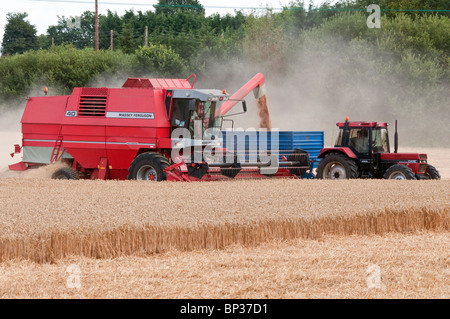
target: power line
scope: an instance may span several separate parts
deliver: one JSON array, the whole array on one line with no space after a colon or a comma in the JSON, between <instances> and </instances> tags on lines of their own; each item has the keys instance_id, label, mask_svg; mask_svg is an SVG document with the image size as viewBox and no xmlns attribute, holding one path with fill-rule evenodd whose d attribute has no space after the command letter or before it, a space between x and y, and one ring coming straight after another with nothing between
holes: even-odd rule
<instances>
[{"instance_id":1,"label":"power line","mask_svg":"<svg viewBox=\"0 0 450 319\"><path fill-rule=\"evenodd\" d=\"M291 10L314 11L366 11L366 8L335 8L337 7L327 8L323 7L313 8L307 10L301 7L279 7L275 8L265 7L241 7L219 6L188 5L153 4L124 2L103 2L103 0L101 4L110 5L139 6L161 8L175 8L198 9L202 8L209 9L224 9L229 10L233 9L238 10ZM386 12L450 12L450 9L385 9L381 8L381 11ZM72 0L27 0L25 1L40 2L63 3L70 3L85 4L87 5L92 4L92 1Z\"/></svg>"}]
</instances>

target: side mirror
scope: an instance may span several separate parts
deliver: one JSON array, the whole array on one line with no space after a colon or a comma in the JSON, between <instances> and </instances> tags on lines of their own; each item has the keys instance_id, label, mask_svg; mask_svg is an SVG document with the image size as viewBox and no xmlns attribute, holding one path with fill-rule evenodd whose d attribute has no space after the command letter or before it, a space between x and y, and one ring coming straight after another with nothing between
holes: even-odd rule
<instances>
[{"instance_id":1,"label":"side mirror","mask_svg":"<svg viewBox=\"0 0 450 319\"><path fill-rule=\"evenodd\" d=\"M247 107L246 102L244 99L242 102L243 110L243 112L246 113L247 111Z\"/></svg>"},{"instance_id":2,"label":"side mirror","mask_svg":"<svg viewBox=\"0 0 450 319\"><path fill-rule=\"evenodd\" d=\"M195 106L196 100L194 99L190 99L189 102L188 106L189 110L189 111L193 111L195 110Z\"/></svg>"}]
</instances>

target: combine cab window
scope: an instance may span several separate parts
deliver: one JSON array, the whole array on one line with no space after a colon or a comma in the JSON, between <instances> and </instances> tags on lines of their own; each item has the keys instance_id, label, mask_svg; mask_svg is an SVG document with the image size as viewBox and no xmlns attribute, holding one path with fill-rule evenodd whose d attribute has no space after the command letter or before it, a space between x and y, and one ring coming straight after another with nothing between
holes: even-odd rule
<instances>
[{"instance_id":1,"label":"combine cab window","mask_svg":"<svg viewBox=\"0 0 450 319\"><path fill-rule=\"evenodd\" d=\"M191 114L190 118L189 127L191 134L195 139L208 139L209 137L205 136L205 131L212 128L219 129L221 125L220 118L215 118L216 105L216 101L204 101L196 100L195 107Z\"/></svg>"},{"instance_id":2,"label":"combine cab window","mask_svg":"<svg viewBox=\"0 0 450 319\"><path fill-rule=\"evenodd\" d=\"M187 128L188 121L189 115L189 100L185 99L174 99L172 111L171 123L172 129L181 128Z\"/></svg>"},{"instance_id":3,"label":"combine cab window","mask_svg":"<svg viewBox=\"0 0 450 319\"><path fill-rule=\"evenodd\" d=\"M221 117L215 118L216 105L216 101L205 101L189 99L174 99L172 110L171 122L172 130L179 128L185 128L189 130L192 139L208 139L212 138L204 135L214 135L209 132L205 134L206 130L213 128L219 130L221 125Z\"/></svg>"},{"instance_id":4,"label":"combine cab window","mask_svg":"<svg viewBox=\"0 0 450 319\"><path fill-rule=\"evenodd\" d=\"M372 135L372 139L373 151L376 152L384 153L385 152L389 152L389 150L388 133L386 128L382 128L378 127L374 129L373 130Z\"/></svg>"}]
</instances>

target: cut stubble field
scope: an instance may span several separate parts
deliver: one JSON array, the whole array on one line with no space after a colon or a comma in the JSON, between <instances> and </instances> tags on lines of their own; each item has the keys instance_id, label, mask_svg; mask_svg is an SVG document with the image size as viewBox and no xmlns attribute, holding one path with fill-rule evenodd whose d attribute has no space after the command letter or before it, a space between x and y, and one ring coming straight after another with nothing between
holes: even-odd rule
<instances>
[{"instance_id":1,"label":"cut stubble field","mask_svg":"<svg viewBox=\"0 0 450 319\"><path fill-rule=\"evenodd\" d=\"M320 240L295 239L286 241L273 241L252 247L233 245L220 250L198 250L187 252L172 250L146 257L129 256L110 259L97 259L75 256L68 257L51 264L40 264L29 261L9 261L0 264L0 298L106 298L201 299L205 298L226 299L268 299L363 298L397 298L404 299L433 298L446 299L450 298L449 283L449 259L448 250L450 242L448 233L432 232L420 232L412 234L393 234L364 236L325 236Z\"/></svg>"}]
</instances>

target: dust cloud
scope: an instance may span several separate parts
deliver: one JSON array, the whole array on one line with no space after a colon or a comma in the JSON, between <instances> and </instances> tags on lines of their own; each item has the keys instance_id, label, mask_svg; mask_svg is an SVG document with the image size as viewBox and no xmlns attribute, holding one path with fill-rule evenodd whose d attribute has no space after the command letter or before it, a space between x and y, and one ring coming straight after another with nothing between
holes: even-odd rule
<instances>
[{"instance_id":1,"label":"dust cloud","mask_svg":"<svg viewBox=\"0 0 450 319\"><path fill-rule=\"evenodd\" d=\"M450 119L450 108L445 94L437 97L427 96L402 100L412 88L408 79L394 72L387 74L381 73L380 62L395 64L387 58L380 59L366 44L357 41L349 44L333 38L316 41L300 41L297 48L286 59L288 67L279 68L275 66L258 62L250 57L228 61L209 59L205 61L205 72L196 79L195 88L227 90L231 95L256 74L261 72L265 77L266 98L271 102L257 100L251 92L245 99L248 107L248 113L232 116L235 128L275 128L281 131L325 131L325 146L333 146L337 135L336 123L341 122L348 116L351 121L375 121L393 123L398 119L400 151L404 146L421 153L423 147L447 147L447 140L450 135L448 123ZM7 106L0 100L0 173L7 169L7 165L20 161L20 156L10 157L14 144L21 144L20 120L26 101ZM135 77L136 74L122 72L112 75L101 75L88 85L94 87L121 87L128 77ZM237 104L230 114L242 111L241 104ZM42 95L41 90L31 93L30 96ZM391 145L393 140L393 130L391 126L390 133ZM146 77L155 77L151 73Z\"/></svg>"},{"instance_id":2,"label":"dust cloud","mask_svg":"<svg viewBox=\"0 0 450 319\"><path fill-rule=\"evenodd\" d=\"M18 153L13 158L9 155L14 152L14 144L22 144L21 126L20 122L23 112L25 104L21 105L17 101L8 106L3 103L0 106L0 177L7 176L13 176L14 174L8 170L8 165L10 165L21 161L21 157Z\"/></svg>"},{"instance_id":3,"label":"dust cloud","mask_svg":"<svg viewBox=\"0 0 450 319\"><path fill-rule=\"evenodd\" d=\"M355 42L350 44L331 38L326 41L308 42L301 44L288 59L288 69L280 68L255 62L250 58L244 61L227 63L211 60L207 63L209 70L198 82L197 88L226 89L231 94L236 91L257 73L264 73L267 97L270 101L269 109L273 128L277 128L281 131L325 131L325 146L333 146L337 137L336 123L344 121L347 116L352 121L368 121L387 122L391 124L389 140L393 141L393 123L398 120L400 146L417 146L417 152L422 147L447 147L446 140L450 134L448 123L450 119L450 105L446 101L444 90L436 91L436 95L425 96L413 91L414 87L410 80L399 73L383 73L380 64L384 63L394 66L397 62L383 56L383 60L364 43ZM253 94L249 94L246 98L248 109L246 114L233 117L235 127L246 128L259 128L258 101L254 99ZM231 113L241 111L238 103Z\"/></svg>"}]
</instances>

